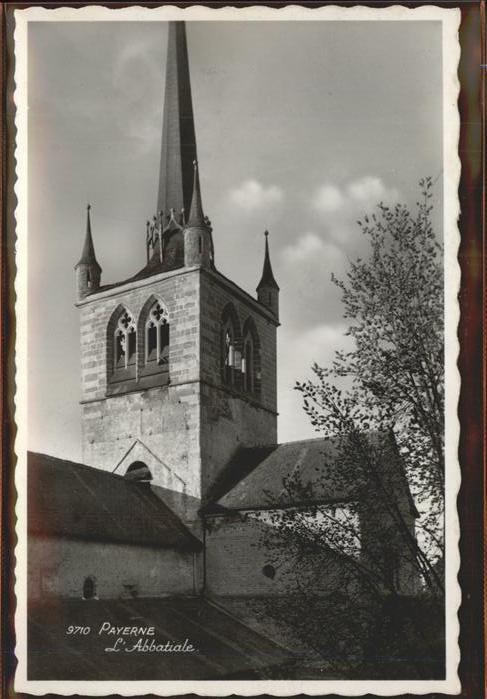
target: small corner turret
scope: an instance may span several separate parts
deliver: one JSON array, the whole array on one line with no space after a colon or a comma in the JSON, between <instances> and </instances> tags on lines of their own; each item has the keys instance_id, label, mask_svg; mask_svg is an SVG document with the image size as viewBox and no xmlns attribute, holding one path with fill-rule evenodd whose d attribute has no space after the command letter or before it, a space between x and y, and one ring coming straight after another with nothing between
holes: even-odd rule
<instances>
[{"instance_id":1,"label":"small corner turret","mask_svg":"<svg viewBox=\"0 0 487 699\"><path fill-rule=\"evenodd\" d=\"M269 233L266 229L265 234L265 253L262 276L256 290L258 301L271 310L278 321L279 317L279 287L274 277L270 260L268 240Z\"/></svg>"},{"instance_id":2,"label":"small corner turret","mask_svg":"<svg viewBox=\"0 0 487 699\"><path fill-rule=\"evenodd\" d=\"M91 220L90 215L91 205L87 204L87 213L86 232L84 244L81 257L75 267L77 287L77 299L79 301L95 291L99 290L102 269L96 259L91 229Z\"/></svg>"},{"instance_id":3,"label":"small corner turret","mask_svg":"<svg viewBox=\"0 0 487 699\"><path fill-rule=\"evenodd\" d=\"M198 164L195 159L193 163L194 169L194 176L192 200L188 220L184 232L184 246L185 266L192 266L199 265L203 267L214 267L214 254L212 236L212 231L209 219L204 216L202 205L198 168Z\"/></svg>"}]
</instances>

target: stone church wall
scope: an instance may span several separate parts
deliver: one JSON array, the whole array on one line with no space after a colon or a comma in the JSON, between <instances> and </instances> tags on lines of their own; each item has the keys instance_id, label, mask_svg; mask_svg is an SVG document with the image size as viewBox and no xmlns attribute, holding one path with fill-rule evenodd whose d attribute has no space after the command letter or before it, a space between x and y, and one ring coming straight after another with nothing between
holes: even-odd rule
<instances>
[{"instance_id":1,"label":"stone church wall","mask_svg":"<svg viewBox=\"0 0 487 699\"><path fill-rule=\"evenodd\" d=\"M248 397L275 415L277 408L276 324L268 311L252 300L234 285L219 275L203 272L201 282L201 379L219 387L222 383L222 314L227 304L232 304L237 314L241 332L243 330L246 320L250 318L255 324L260 341L261 365L262 374L260 395Z\"/></svg>"},{"instance_id":2,"label":"stone church wall","mask_svg":"<svg viewBox=\"0 0 487 699\"><path fill-rule=\"evenodd\" d=\"M258 306L230 283L209 273L203 273L201 283L201 365L202 389L201 422L202 426L201 445L203 467L203 492L227 463L239 446L252 446L277 443L276 325L266 312L260 312ZM251 318L255 324L260 342L261 368L261 389L259 394L251 395L224 385L222 378L222 315L225 308L230 302L235 310L241 331L247 319Z\"/></svg>"},{"instance_id":3,"label":"stone church wall","mask_svg":"<svg viewBox=\"0 0 487 699\"><path fill-rule=\"evenodd\" d=\"M116 599L130 596L132 592L141 597L157 597L169 594L194 594L198 587L197 572L193 553L123 544L84 541L67 539L30 537L28 547L28 593L30 600L46 596L81 598L85 579L91 576L95 583L96 595L101 599Z\"/></svg>"},{"instance_id":4,"label":"stone church wall","mask_svg":"<svg viewBox=\"0 0 487 699\"><path fill-rule=\"evenodd\" d=\"M223 390L203 385L202 390L201 421L203 427L201 437L201 445L203 469L202 480L202 490L204 494L216 477L226 465L239 446L251 446L273 444L277 439L274 415L254 404L235 397Z\"/></svg>"},{"instance_id":5,"label":"stone church wall","mask_svg":"<svg viewBox=\"0 0 487 699\"><path fill-rule=\"evenodd\" d=\"M239 447L272 444L277 442L276 381L276 324L271 315L232 283L217 273L193 268L174 271L101 292L81 303L82 421L84 463L113 472L124 459L139 442L161 462L160 468L152 471L154 485L177 490L195 498L200 497ZM107 327L112 314L123 305L131 312L136 322L149 300L160 298L168 310L170 327L169 385L150 388L107 396L107 362L112 349ZM222 376L222 312L229 303L233 304L241 332L248 318L253 321L259 339L261 364L260 390L252 394L225 385ZM143 355L143 339L138 333L138 354Z\"/></svg>"},{"instance_id":6,"label":"stone church wall","mask_svg":"<svg viewBox=\"0 0 487 699\"><path fill-rule=\"evenodd\" d=\"M83 432L83 461L90 465L112 471L138 439L169 467L185 492L196 497L200 496L200 467L199 434L200 419L198 378L199 374L199 273L194 271L188 273L170 272L158 279L152 278L132 283L127 287L103 293L81 305L82 416ZM170 326L170 348L169 361L170 385L107 397L107 356L111 348L107 346L107 324L112 314L120 304L126 306L137 321L144 305L152 297L161 299L168 309ZM171 483L154 481L158 486L173 487ZM142 346L139 332L138 344L140 353Z\"/></svg>"},{"instance_id":7,"label":"stone church wall","mask_svg":"<svg viewBox=\"0 0 487 699\"><path fill-rule=\"evenodd\" d=\"M277 553L269 551L264 544L263 534L268 525L255 519L243 519L239 513L232 516L207 518L206 549L206 593L215 597L238 596L244 597L286 595L299 592L298 582L309 593L326 596L338 591L345 592L345 579L348 587L346 591L350 594L355 594L358 588L355 577L345 559L332 553L320 555L319 567L314 560L308 572L302 560L298 563L288 554L280 555L278 563L275 559ZM271 565L274 569L273 574L267 567Z\"/></svg>"}]
</instances>

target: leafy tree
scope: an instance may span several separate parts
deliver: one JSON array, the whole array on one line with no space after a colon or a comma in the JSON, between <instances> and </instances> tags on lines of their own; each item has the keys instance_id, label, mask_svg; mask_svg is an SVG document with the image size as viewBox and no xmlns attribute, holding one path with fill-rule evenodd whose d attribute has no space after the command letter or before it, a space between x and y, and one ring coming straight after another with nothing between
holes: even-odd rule
<instances>
[{"instance_id":1,"label":"leafy tree","mask_svg":"<svg viewBox=\"0 0 487 699\"><path fill-rule=\"evenodd\" d=\"M422 554L433 565L443 554L444 428L443 271L441 246L435 236L431 221L432 178L424 178L420 183L422 197L414 215L407 206L398 204L393 208L379 203L378 212L357 222L372 247L370 257L352 262L345 280L332 279L342 291L345 318L351 320L348 332L356 346L351 352L338 353L331 367L325 368L313 365L316 380L296 384L304 399L304 407L316 429L327 435L356 435L368 430L382 432L393 431L406 467L409 484L421 513L419 524ZM337 380L348 380L352 387L347 391L336 388Z\"/></svg>"},{"instance_id":2,"label":"leafy tree","mask_svg":"<svg viewBox=\"0 0 487 699\"><path fill-rule=\"evenodd\" d=\"M313 366L314 380L296 383L296 389L303 394L304 408L316 430L333 442L333 450L323 453L322 465L312 484L301 480L298 469L282 485L283 502L307 503L305 508L283 508L278 501L269 512L259 545L266 547L272 567L287 576L295 602L279 611L271 600L266 613L285 619L324 658L336 642L338 628L345 647L375 647L383 632L382 605L385 598L397 600L389 610L389 627L397 639L388 636L391 647L397 642L397 657L407 655L404 644L410 643L413 666L418 660L418 642L429 658L442 658L441 630L430 653L421 616L414 618L415 602L407 618L393 619L396 610L402 610L409 577L437 608L438 630L441 626L443 598L441 566L443 555L444 422L443 281L442 250L432 228L432 181L427 177L420 182L421 198L414 213L406 205L387 206L380 202L375 213L357 222L370 244L370 256L352 262L344 281L331 277L342 293L345 318L351 322L347 333L354 340L354 350L337 353L330 367ZM334 575L327 575L328 601L319 600L317 581L324 570ZM326 501L326 492L343 493L343 504ZM409 486L415 500L408 506L403 496ZM417 505L421 517L415 522L411 512ZM375 522L370 531L363 531L364 521ZM336 624L324 624L334 616ZM408 631L396 632L404 624ZM426 670L416 668L419 677ZM382 619L380 629L374 620Z\"/></svg>"}]
</instances>

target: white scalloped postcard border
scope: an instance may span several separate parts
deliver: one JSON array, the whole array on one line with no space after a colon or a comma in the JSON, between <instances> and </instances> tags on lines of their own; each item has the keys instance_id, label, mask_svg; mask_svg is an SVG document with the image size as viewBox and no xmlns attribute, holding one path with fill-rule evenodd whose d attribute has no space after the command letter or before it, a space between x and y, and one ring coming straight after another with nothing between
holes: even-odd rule
<instances>
[{"instance_id":1,"label":"white scalloped postcard border","mask_svg":"<svg viewBox=\"0 0 487 699\"><path fill-rule=\"evenodd\" d=\"M151 694L170 696L193 693L204 696L253 696L265 693L275 696L338 694L348 696L359 696L369 693L385 696L407 693L420 695L432 692L459 694L460 688L457 669L460 657L458 611L461 600L461 592L457 577L459 568L459 526L456 501L460 484L460 469L458 461L459 424L457 415L460 381L457 365L459 348L457 329L460 314L457 296L460 288L460 271L457 256L460 239L457 223L460 211L458 193L461 166L458 151L460 121L457 104L459 89L457 73L460 51L458 35L460 16L459 9L423 6L412 9L401 6L383 8L326 6L312 9L290 5L279 9L264 7L229 8L212 9L198 5L181 9L171 6L148 8L137 6L118 9L93 6L76 8L58 7L54 9L35 7L15 10L15 76L16 176L15 193L17 197L16 220L16 315L17 321L15 418L18 431L15 444L17 458L16 475L17 501L16 592L17 608L15 616L17 669L15 680L15 691L38 695L50 693L63 695L78 694L98 696L117 694L124 696ZM440 21L442 25L443 55L443 117L445 285L446 463L446 639L447 671L445 680L403 681L268 680L256 681L34 681L27 678L27 633L26 586L27 574L26 517L27 333L27 114L28 106L27 83L27 31L29 22L114 22L187 20L192 21L420 21Z\"/></svg>"}]
</instances>

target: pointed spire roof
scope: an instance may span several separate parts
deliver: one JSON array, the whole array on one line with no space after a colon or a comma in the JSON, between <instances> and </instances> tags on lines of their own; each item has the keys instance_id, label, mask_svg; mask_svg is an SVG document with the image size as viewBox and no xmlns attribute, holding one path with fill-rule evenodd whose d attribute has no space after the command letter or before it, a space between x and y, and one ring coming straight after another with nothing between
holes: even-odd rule
<instances>
[{"instance_id":1,"label":"pointed spire roof","mask_svg":"<svg viewBox=\"0 0 487 699\"><path fill-rule=\"evenodd\" d=\"M172 207L177 211L184 209L188 211L191 203L193 180L193 162L197 156L188 59L185 22L169 22L164 106L159 188L158 193L157 211L163 211L166 216Z\"/></svg>"},{"instance_id":2,"label":"pointed spire roof","mask_svg":"<svg viewBox=\"0 0 487 699\"><path fill-rule=\"evenodd\" d=\"M195 159L193 163L194 169L193 192L187 227L197 228L200 227L206 227L206 220L203 211L199 176L198 163Z\"/></svg>"},{"instance_id":3,"label":"pointed spire roof","mask_svg":"<svg viewBox=\"0 0 487 699\"><path fill-rule=\"evenodd\" d=\"M265 286L274 288L278 290L280 289L274 277L270 260L268 240L269 232L266 230L264 234L265 236L265 253L262 276L257 288L257 290Z\"/></svg>"},{"instance_id":4,"label":"pointed spire roof","mask_svg":"<svg viewBox=\"0 0 487 699\"><path fill-rule=\"evenodd\" d=\"M77 267L82 264L85 264L97 267L101 272L101 268L96 259L92 236L90 215L91 205L87 204L87 213L86 232L84 244L81 257L76 266Z\"/></svg>"}]
</instances>

